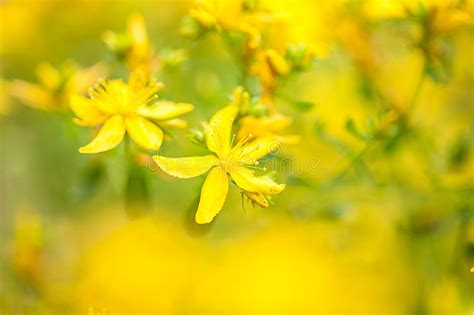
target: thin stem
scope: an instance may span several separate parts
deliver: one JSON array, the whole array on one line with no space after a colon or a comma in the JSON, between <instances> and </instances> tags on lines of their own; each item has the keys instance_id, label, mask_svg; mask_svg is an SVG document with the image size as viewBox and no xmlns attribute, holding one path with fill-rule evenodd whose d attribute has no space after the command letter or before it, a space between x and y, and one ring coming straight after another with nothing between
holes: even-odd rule
<instances>
[{"instance_id":1,"label":"thin stem","mask_svg":"<svg viewBox=\"0 0 474 315\"><path fill-rule=\"evenodd\" d=\"M419 98L420 92L421 92L421 88L424 82L424 80L426 76L426 63L424 60L423 64L422 71L420 75L413 94L404 115L408 116L411 114L415 107Z\"/></svg>"},{"instance_id":2,"label":"thin stem","mask_svg":"<svg viewBox=\"0 0 474 315\"><path fill-rule=\"evenodd\" d=\"M235 45L232 41L232 39L228 34L227 32L223 31L222 33L222 37L226 47L230 55L234 60L238 67L240 72L239 75L239 80L238 80L241 85L244 86L246 79L247 81L248 69L248 64L243 55L238 53L240 52L236 52Z\"/></svg>"},{"instance_id":3,"label":"thin stem","mask_svg":"<svg viewBox=\"0 0 474 315\"><path fill-rule=\"evenodd\" d=\"M413 110L419 98L420 93L426 74L426 63L427 62L423 61L422 71L420 75L414 91L409 103L405 112L399 115L397 119L391 122L389 125L392 125L399 122L405 118L408 118L410 114ZM360 150L352 159L347 168L340 173L336 178L340 179L345 177L349 172L355 165L357 163L362 160L364 156L371 146L375 144L379 136L389 126L381 126L374 136L370 140L363 149Z\"/></svg>"}]
</instances>

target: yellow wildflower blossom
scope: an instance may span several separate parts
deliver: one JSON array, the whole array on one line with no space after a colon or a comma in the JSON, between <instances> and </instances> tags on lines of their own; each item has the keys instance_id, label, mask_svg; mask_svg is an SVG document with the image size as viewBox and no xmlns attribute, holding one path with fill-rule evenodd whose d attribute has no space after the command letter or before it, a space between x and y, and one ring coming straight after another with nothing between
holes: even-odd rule
<instances>
[{"instance_id":1,"label":"yellow wildflower blossom","mask_svg":"<svg viewBox=\"0 0 474 315\"><path fill-rule=\"evenodd\" d=\"M138 13L134 13L129 16L127 23L127 30L124 37L110 31L105 32L103 36L103 40L109 48L119 55L122 55L129 69L133 70L139 67L148 74L151 74L158 65L158 60L154 55L152 51L144 19L142 15Z\"/></svg>"},{"instance_id":2,"label":"yellow wildflower blossom","mask_svg":"<svg viewBox=\"0 0 474 315\"><path fill-rule=\"evenodd\" d=\"M277 142L287 144L297 144L300 140L300 136L296 135L289 135L283 136L278 133L288 127L292 124L292 118L273 111L268 115L261 116L250 113L256 105L261 108L272 111L274 109L272 96L269 94L261 99L258 103L251 107L250 100L250 94L242 87L240 86L235 88L232 94L231 104L239 107L240 112L244 117L240 118L238 131L236 135L237 141L247 137L256 138L274 138Z\"/></svg>"},{"instance_id":3,"label":"yellow wildflower blossom","mask_svg":"<svg viewBox=\"0 0 474 315\"><path fill-rule=\"evenodd\" d=\"M123 140L126 130L135 143L147 149L158 150L163 142L163 131L148 119L162 120L167 121L190 111L194 108L191 104L163 101L148 105L157 98L156 93L163 85L154 80L148 81L142 71L135 71L130 76L128 84L120 80L102 81L94 88L90 90L90 99L79 95L74 95L71 99L71 107L77 116L75 121L78 125L87 126L103 125L95 138L87 145L78 150L82 153L97 153L106 151L114 148Z\"/></svg>"},{"instance_id":4,"label":"yellow wildflower blossom","mask_svg":"<svg viewBox=\"0 0 474 315\"><path fill-rule=\"evenodd\" d=\"M246 116L240 120L240 127L237 135L237 139L241 139L253 134L256 138L265 137L274 137L274 139L281 143L288 144L296 144L300 142L300 136L296 135L279 135L278 132L285 129L291 125L292 121L290 117L278 113L267 116L258 117L252 116Z\"/></svg>"},{"instance_id":5,"label":"yellow wildflower blossom","mask_svg":"<svg viewBox=\"0 0 474 315\"><path fill-rule=\"evenodd\" d=\"M255 63L251 69L251 72L259 76L262 82L262 86L270 88L275 84L274 82L278 76L283 76L289 73L290 67L288 63L282 55L272 49L267 49L258 53L255 59Z\"/></svg>"},{"instance_id":6,"label":"yellow wildflower blossom","mask_svg":"<svg viewBox=\"0 0 474 315\"><path fill-rule=\"evenodd\" d=\"M337 8L341 6L346 1L320 0L298 0L294 2L285 0L260 0L259 5L262 9L277 13L281 17L268 37L269 43L272 47L283 50L287 43L304 43L320 57L326 57L329 53L331 45L331 35L333 30L339 22L336 14Z\"/></svg>"},{"instance_id":7,"label":"yellow wildflower blossom","mask_svg":"<svg viewBox=\"0 0 474 315\"><path fill-rule=\"evenodd\" d=\"M198 7L194 8L189 11L189 16L199 23L200 26L206 30L215 29L219 31L224 30L234 31L246 34L247 38L246 47L252 50L260 46L262 39L261 29L263 25L280 19L278 15L272 13L267 10L261 10L257 8L248 8L243 1L229 0L231 1L200 1Z\"/></svg>"},{"instance_id":8,"label":"yellow wildflower blossom","mask_svg":"<svg viewBox=\"0 0 474 315\"><path fill-rule=\"evenodd\" d=\"M256 55L253 63L250 68L250 73L258 77L260 80L262 87L262 103L268 107L272 112L273 108L273 95L277 85L278 78L287 75L290 71L290 66L284 57L273 49L260 50Z\"/></svg>"},{"instance_id":9,"label":"yellow wildflower blossom","mask_svg":"<svg viewBox=\"0 0 474 315\"><path fill-rule=\"evenodd\" d=\"M87 91L88 87L100 77L106 73L105 67L99 63L89 68L81 69L77 68L74 64L67 62L58 70L48 63L42 63L37 66L36 73L40 83L36 84L20 80L14 80L8 86L9 93L19 99L28 106L47 111L60 111L68 109L68 102L71 95L76 93L81 94Z\"/></svg>"},{"instance_id":10,"label":"yellow wildflower blossom","mask_svg":"<svg viewBox=\"0 0 474 315\"><path fill-rule=\"evenodd\" d=\"M25 208L21 207L21 208L16 209L14 220L14 227L12 247L13 254L12 252L11 262L16 272L25 279L30 281L36 285L40 282L42 277L41 268L44 262L42 259L42 253L44 249L44 232L40 215L33 209Z\"/></svg>"},{"instance_id":11,"label":"yellow wildflower blossom","mask_svg":"<svg viewBox=\"0 0 474 315\"><path fill-rule=\"evenodd\" d=\"M223 207L228 191L229 182L228 174L239 187L253 196L257 195L259 199L263 200L264 196L278 194L285 188L285 184L278 184L266 176L257 176L249 169L258 164L258 160L262 158L270 152L275 141L271 138L258 138L250 142L248 137L243 138L233 147L231 141L231 129L239 110L236 105L230 104L216 113L206 127L206 147L216 155L200 156L196 157L170 158L157 155L152 158L163 171L178 178L189 178L201 175L209 171L209 173L202 187L199 205L195 217L196 223L203 224L211 222ZM268 202L261 201L259 204L264 207L268 206Z\"/></svg>"}]
</instances>

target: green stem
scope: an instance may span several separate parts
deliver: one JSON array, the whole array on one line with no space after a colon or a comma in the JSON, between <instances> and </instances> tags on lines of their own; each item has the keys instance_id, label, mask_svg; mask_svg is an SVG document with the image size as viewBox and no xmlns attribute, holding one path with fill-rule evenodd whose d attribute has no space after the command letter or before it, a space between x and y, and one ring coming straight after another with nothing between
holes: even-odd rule
<instances>
[{"instance_id":1,"label":"green stem","mask_svg":"<svg viewBox=\"0 0 474 315\"><path fill-rule=\"evenodd\" d=\"M424 60L423 64L422 71L420 75L413 94L408 105L405 115L408 116L411 114L415 107L420 95L422 85L423 85L425 77L426 77L426 63Z\"/></svg>"},{"instance_id":2,"label":"green stem","mask_svg":"<svg viewBox=\"0 0 474 315\"><path fill-rule=\"evenodd\" d=\"M248 71L248 65L244 58L243 54L242 54L237 51L236 53L235 45L232 41L232 39L227 32L223 32L222 35L223 40L230 55L231 55L238 67L240 72L239 76L239 80L238 80L241 85L244 86L246 79L247 81Z\"/></svg>"},{"instance_id":3,"label":"green stem","mask_svg":"<svg viewBox=\"0 0 474 315\"><path fill-rule=\"evenodd\" d=\"M396 123L405 117L409 117L410 114L413 110L418 100L420 93L426 74L426 63L424 60L423 64L422 71L420 75L414 91L404 115L400 115L400 117L391 124ZM345 177L358 161L362 160L364 156L370 147L377 142L377 135L371 139L362 150L353 157L347 168L340 173L336 178L340 179Z\"/></svg>"}]
</instances>

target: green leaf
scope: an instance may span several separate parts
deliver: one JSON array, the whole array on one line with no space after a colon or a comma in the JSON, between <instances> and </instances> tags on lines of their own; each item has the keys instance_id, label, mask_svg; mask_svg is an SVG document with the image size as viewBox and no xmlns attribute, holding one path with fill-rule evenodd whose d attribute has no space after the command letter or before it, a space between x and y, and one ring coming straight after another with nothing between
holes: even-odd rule
<instances>
[{"instance_id":1,"label":"green leaf","mask_svg":"<svg viewBox=\"0 0 474 315\"><path fill-rule=\"evenodd\" d=\"M311 110L314 106L315 104L311 102L305 101L296 100L292 100L290 103L298 110L304 112Z\"/></svg>"},{"instance_id":2,"label":"green leaf","mask_svg":"<svg viewBox=\"0 0 474 315\"><path fill-rule=\"evenodd\" d=\"M346 123L346 130L355 137L365 142L367 142L369 141L369 137L365 134L360 131L359 131L354 122L352 119L349 119Z\"/></svg>"}]
</instances>

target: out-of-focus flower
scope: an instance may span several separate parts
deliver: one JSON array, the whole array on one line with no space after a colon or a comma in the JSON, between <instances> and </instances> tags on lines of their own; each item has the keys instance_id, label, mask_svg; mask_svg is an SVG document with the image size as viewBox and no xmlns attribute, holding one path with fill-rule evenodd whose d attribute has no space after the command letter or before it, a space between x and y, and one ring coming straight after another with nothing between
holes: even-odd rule
<instances>
[{"instance_id":1,"label":"out-of-focus flower","mask_svg":"<svg viewBox=\"0 0 474 315\"><path fill-rule=\"evenodd\" d=\"M287 75L290 71L290 67L288 63L282 55L272 49L265 50L259 51L255 57L255 60L250 69L250 73L254 75L258 76L261 82L263 90L263 94L271 94L274 90L276 86L278 77Z\"/></svg>"},{"instance_id":2,"label":"out-of-focus flower","mask_svg":"<svg viewBox=\"0 0 474 315\"><path fill-rule=\"evenodd\" d=\"M69 98L74 94L81 94L86 92L89 86L99 78L105 75L106 71L105 66L99 63L89 68L81 69L71 62L66 62L58 69L47 63L42 63L37 66L36 73L40 84L31 83L21 80L14 80L8 84L8 92L22 101L22 102L31 107L47 111L62 111L68 109Z\"/></svg>"},{"instance_id":3,"label":"out-of-focus flower","mask_svg":"<svg viewBox=\"0 0 474 315\"><path fill-rule=\"evenodd\" d=\"M336 40L346 49L357 65L359 65L366 74L372 74L379 64L380 57L377 54L376 50L372 46L370 41L371 37L370 31L362 17L356 16L354 12L352 11L345 14L338 26L334 31Z\"/></svg>"},{"instance_id":4,"label":"out-of-focus flower","mask_svg":"<svg viewBox=\"0 0 474 315\"><path fill-rule=\"evenodd\" d=\"M344 1L318 0L298 0L295 2L291 2L284 0L263 0L258 3L263 9L272 12L277 12L280 17L279 22L268 36L272 47L283 50L287 43L305 43L318 57L326 57L330 50L332 33L334 28L338 22L336 13L339 6L343 5Z\"/></svg>"},{"instance_id":5,"label":"out-of-focus flower","mask_svg":"<svg viewBox=\"0 0 474 315\"><path fill-rule=\"evenodd\" d=\"M292 122L292 118L281 114L276 113L271 115L259 117L253 116L249 116L245 117L240 120L240 127L237 135L237 139L241 139L253 134L256 138L265 137L272 137L279 142L286 144L296 144L300 142L300 136L296 135L280 135L279 132L290 126Z\"/></svg>"},{"instance_id":6,"label":"out-of-focus flower","mask_svg":"<svg viewBox=\"0 0 474 315\"><path fill-rule=\"evenodd\" d=\"M197 252L196 247L201 248L200 244L192 243L175 223L169 225L165 220L158 226L149 219L140 219L128 223L123 227L114 231L107 236L105 242L96 243L83 261L84 271L78 284L76 303L80 304L81 309L86 310L92 307L100 314L100 310L105 309L103 313L108 314L118 312L133 313L154 312L175 313L190 292L185 290L193 277L194 269L199 263L190 258ZM123 252L129 253L119 259ZM161 297L156 298L157 294Z\"/></svg>"},{"instance_id":7,"label":"out-of-focus flower","mask_svg":"<svg viewBox=\"0 0 474 315\"><path fill-rule=\"evenodd\" d=\"M446 1L447 2L433 4L425 9L425 11L419 14L420 21L422 28L422 35L417 46L423 51L426 61L426 70L433 80L440 82L445 82L450 78L452 71L452 51L450 43L446 39L454 32L466 25L472 23L472 16L464 7L457 3Z\"/></svg>"},{"instance_id":8,"label":"out-of-focus flower","mask_svg":"<svg viewBox=\"0 0 474 315\"><path fill-rule=\"evenodd\" d=\"M188 178L201 175L209 171L208 175L202 188L200 201L195 218L197 223L201 224L210 223L222 208L227 196L229 184L228 174L241 189L248 192L258 194L261 206L269 206L262 200L263 196L278 194L284 189L285 185L276 183L267 176L257 176L248 168L257 166L259 160L270 152L275 142L274 138L259 138L249 142L249 137L243 137L233 148L231 141L231 129L239 110L234 104L230 104L217 112L206 126L206 143L209 150L215 153L215 155L179 158L169 158L161 156L153 156L154 160L163 171L178 178Z\"/></svg>"},{"instance_id":9,"label":"out-of-focus flower","mask_svg":"<svg viewBox=\"0 0 474 315\"><path fill-rule=\"evenodd\" d=\"M246 45L248 49L252 50L257 48L261 45L262 37L261 29L263 25L277 21L281 18L267 10L260 10L258 5L249 3L253 1L241 1L237 0L223 1L217 1L207 0L205 1L199 1L197 7L190 10L189 15L203 30L232 31L243 33L247 36ZM196 31L186 26L183 30L182 35L195 36Z\"/></svg>"},{"instance_id":10,"label":"out-of-focus flower","mask_svg":"<svg viewBox=\"0 0 474 315\"><path fill-rule=\"evenodd\" d=\"M138 13L134 13L128 17L127 30L125 34L115 33L111 31L108 31L103 34L103 40L108 47L119 57L124 59L131 71L139 67L149 75L158 67L158 59L154 54L152 50L143 16Z\"/></svg>"},{"instance_id":11,"label":"out-of-focus flower","mask_svg":"<svg viewBox=\"0 0 474 315\"><path fill-rule=\"evenodd\" d=\"M41 256L44 248L44 232L42 228L42 223L38 213L28 209L18 209L15 219L13 244L12 249L12 263L15 271L23 278L33 283L40 281L42 274L41 268L43 267Z\"/></svg>"},{"instance_id":12,"label":"out-of-focus flower","mask_svg":"<svg viewBox=\"0 0 474 315\"><path fill-rule=\"evenodd\" d=\"M0 45L0 50L2 54L18 54L18 52L26 53L38 53L38 47L34 47L42 44L38 37L38 31L41 27L43 22L53 8L54 2L52 1L37 3L29 3L29 6L25 1L19 0L13 0L9 1L4 1L0 3L0 7L2 18L0 29L2 33L2 45ZM28 27L25 27L25 21L28 21Z\"/></svg>"},{"instance_id":13,"label":"out-of-focus flower","mask_svg":"<svg viewBox=\"0 0 474 315\"><path fill-rule=\"evenodd\" d=\"M106 313L122 312L135 313L159 313L174 314L182 312L183 302L188 313L225 314L261 314L262 310L271 314L294 314L297 309L311 314L350 313L408 313L416 295L416 277L407 263L402 246L396 242L393 229L382 219L373 220L363 216L355 218L357 223L343 225L337 222L304 222L292 220L273 220L266 216L265 227L234 237L227 237L222 245L206 238L196 239L188 237L170 217L164 216L155 222L141 219L130 222L106 235L102 239L91 246L89 251L81 255L81 273L77 282L75 302L80 309L106 309ZM349 236L355 227L359 233L357 239ZM342 301L338 292L347 292Z\"/></svg>"},{"instance_id":14,"label":"out-of-focus flower","mask_svg":"<svg viewBox=\"0 0 474 315\"><path fill-rule=\"evenodd\" d=\"M106 151L115 148L122 140L126 131L137 144L147 149L158 150L163 142L163 131L148 119L169 120L188 112L194 108L191 104L162 101L148 105L157 98L156 94L164 85L154 80L148 80L142 71L136 70L130 74L128 84L120 80L102 81L90 91L90 98L74 95L71 99L71 107L77 116L75 121L78 125L87 126L103 125L96 137L87 145L78 150L82 153L97 153Z\"/></svg>"},{"instance_id":15,"label":"out-of-focus flower","mask_svg":"<svg viewBox=\"0 0 474 315\"><path fill-rule=\"evenodd\" d=\"M240 140L247 137L256 138L260 138L264 137L269 138L274 138L277 142L285 144L298 144L301 138L297 135L289 135L283 136L278 133L290 126L292 122L292 118L278 113L274 113L268 114L268 104L263 104L260 99L256 102L251 102L249 93L242 87L240 86L234 89L231 103L239 108L239 111L242 117L239 121L239 128L235 139Z\"/></svg>"},{"instance_id":16,"label":"out-of-focus flower","mask_svg":"<svg viewBox=\"0 0 474 315\"><path fill-rule=\"evenodd\" d=\"M440 33L447 33L452 32L472 22L472 15L468 12L460 8L435 8L432 12L433 16L431 20L433 30Z\"/></svg>"}]
</instances>

